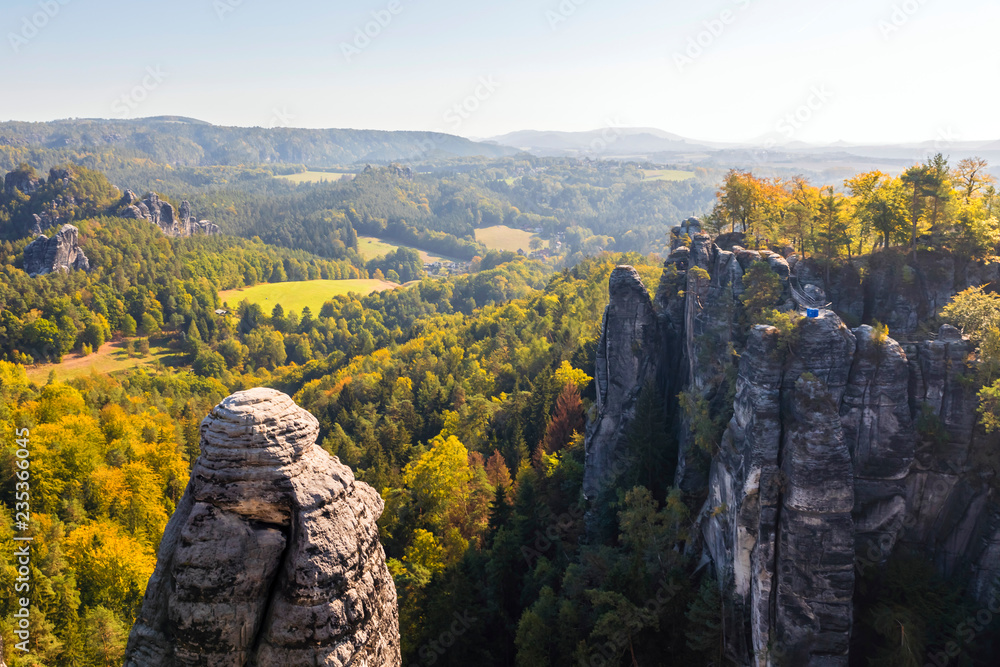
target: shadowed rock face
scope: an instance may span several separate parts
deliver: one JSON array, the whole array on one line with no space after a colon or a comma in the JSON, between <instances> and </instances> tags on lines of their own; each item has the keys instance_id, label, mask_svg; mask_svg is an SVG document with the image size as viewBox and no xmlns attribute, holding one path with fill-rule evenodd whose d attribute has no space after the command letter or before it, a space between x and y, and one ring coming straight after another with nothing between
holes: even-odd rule
<instances>
[{"instance_id":1,"label":"shadowed rock face","mask_svg":"<svg viewBox=\"0 0 1000 667\"><path fill-rule=\"evenodd\" d=\"M917 322L934 314L958 288L983 282L1000 270L1000 264L978 265L924 253L914 267L897 263L909 258L878 257L865 280L849 266L827 272L810 260L794 263L799 284L823 285L836 310L850 319L897 315L889 329L904 336L902 344L866 325L851 329L830 309L801 321L794 336L784 338L775 327L758 326L746 331L740 321L744 269L763 259L784 284L791 264L768 251L748 251L730 242L730 253L702 233L683 240L677 227L654 304L658 336L649 339L644 317L645 291L634 279L613 283L597 360L598 414L588 426L587 478L608 480L609 463L621 458L637 391L654 376L662 389L679 447L675 483L696 512L700 540L685 545L692 555L708 555L727 598L724 621L727 658L740 665L847 665L855 577L884 564L900 544L925 555L942 575L970 574L969 592L984 604L991 598L1000 569L1000 508L992 480L997 439L976 426L977 388L969 383L974 345L948 324L929 340L913 340ZM687 424L672 398L682 391L706 399L720 414L730 399L720 388L720 378L735 369L733 416L710 460L700 460ZM726 369L730 344L739 354L736 368ZM787 288L774 306L788 309ZM935 282L937 275L953 275L955 280ZM619 266L620 277L632 274Z\"/></svg>"},{"instance_id":2,"label":"shadowed rock face","mask_svg":"<svg viewBox=\"0 0 1000 667\"><path fill-rule=\"evenodd\" d=\"M65 224L57 234L50 239L42 234L24 249L23 267L25 272L32 276L46 274L60 271L67 272L75 269L88 271L90 267L88 259L79 244L79 229L73 225Z\"/></svg>"},{"instance_id":3,"label":"shadowed rock face","mask_svg":"<svg viewBox=\"0 0 1000 667\"><path fill-rule=\"evenodd\" d=\"M634 419L638 395L645 383L653 378L656 372L656 358L659 353L658 322L648 293L635 269L629 266L619 266L613 270L609 280L610 302L605 311L596 360L597 418L590 426L587 435L587 452L583 488L588 498L595 498L603 486L625 470L621 457L629 426Z\"/></svg>"},{"instance_id":4,"label":"shadowed rock face","mask_svg":"<svg viewBox=\"0 0 1000 667\"><path fill-rule=\"evenodd\" d=\"M191 480L161 542L156 569L148 585L141 612L131 632L125 660L126 667L175 667L194 665L209 667L261 667L301 665L395 667L401 664L395 587L387 568L376 525L384 504L373 488L355 480L351 471L316 445L318 422L287 396L274 390L260 388L236 393L217 405L201 425L201 454L192 471Z\"/></svg>"}]
</instances>

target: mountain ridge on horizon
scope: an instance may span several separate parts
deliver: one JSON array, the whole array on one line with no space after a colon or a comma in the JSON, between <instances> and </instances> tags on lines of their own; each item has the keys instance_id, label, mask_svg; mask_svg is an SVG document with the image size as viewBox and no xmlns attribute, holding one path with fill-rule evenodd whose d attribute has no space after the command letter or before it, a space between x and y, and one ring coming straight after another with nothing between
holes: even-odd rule
<instances>
[{"instance_id":1,"label":"mountain ridge on horizon","mask_svg":"<svg viewBox=\"0 0 1000 667\"><path fill-rule=\"evenodd\" d=\"M750 143L702 141L651 127L606 127L588 131L522 130L488 138L468 137L441 132L344 128L247 127L215 125L199 119L176 114L132 119L72 118L47 121L0 121L0 160L8 169L17 166L31 152L44 151L45 161L53 164L94 152L112 152L128 157L144 157L158 163L189 167L253 164L301 164L317 168L350 168L368 163L419 162L472 157L501 158L525 153L538 157L612 159L665 164L787 172L835 173L877 169L895 173L940 151L954 162L966 157L979 156L1000 167L1000 140L962 141L927 140L923 142L868 144L840 141L827 144L775 140L764 137Z\"/></svg>"}]
</instances>

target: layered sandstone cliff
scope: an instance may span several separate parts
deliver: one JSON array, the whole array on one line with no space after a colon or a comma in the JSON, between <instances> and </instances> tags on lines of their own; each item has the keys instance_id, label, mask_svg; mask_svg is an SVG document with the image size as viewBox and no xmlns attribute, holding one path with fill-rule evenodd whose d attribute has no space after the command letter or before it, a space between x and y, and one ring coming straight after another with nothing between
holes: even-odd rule
<instances>
[{"instance_id":1,"label":"layered sandstone cliff","mask_svg":"<svg viewBox=\"0 0 1000 667\"><path fill-rule=\"evenodd\" d=\"M653 304L656 340L635 336L637 321L649 321L641 286L612 289L599 350L643 350L642 363L598 363L598 395L614 386L627 408L644 385L655 382L666 402L680 450L675 483L698 514L699 537L685 547L709 559L726 597L725 642L729 659L744 665L798 664L848 665L855 580L870 567L880 567L900 545L923 552L945 577L960 574L971 580L970 594L985 600L1000 569L1000 506L992 483L993 467L983 458L997 444L976 427L976 389L969 381L972 344L951 326L921 337L919 328L959 287L986 282L998 267L923 255L913 268L885 258L874 260L867 284L847 268L825 274L810 262L789 262L775 253L747 251L728 238L725 250L690 225L686 234L679 228ZM776 308L791 310L790 279L815 294L827 293L846 320L890 319L904 336L902 344L867 324L850 329L832 309L802 320L791 335L764 325L747 330L740 320L744 271L755 261L766 261L785 287ZM588 431L585 487L610 478L609 463L621 457L628 440L629 415L605 398L597 420ZM713 414L732 414L710 457L693 444L692 426L676 401L680 392L711 405ZM908 286L893 296L887 286L905 278ZM953 276L940 285L930 279L938 273Z\"/></svg>"},{"instance_id":2,"label":"layered sandstone cliff","mask_svg":"<svg viewBox=\"0 0 1000 667\"><path fill-rule=\"evenodd\" d=\"M351 471L316 445L318 422L280 391L259 388L236 393L217 405L201 425L201 454L192 470L191 480L161 542L156 570L148 585L141 612L131 632L125 662L126 667L168 667L194 665L209 667L261 667L299 665L390 667L401 665L395 588L378 537L376 522L384 506L374 489L355 480Z\"/></svg>"}]
</instances>

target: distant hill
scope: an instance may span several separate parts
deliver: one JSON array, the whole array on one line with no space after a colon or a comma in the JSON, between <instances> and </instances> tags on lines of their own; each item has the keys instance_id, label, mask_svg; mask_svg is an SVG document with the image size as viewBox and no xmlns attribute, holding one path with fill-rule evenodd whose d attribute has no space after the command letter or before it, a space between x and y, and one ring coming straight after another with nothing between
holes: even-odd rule
<instances>
[{"instance_id":1,"label":"distant hill","mask_svg":"<svg viewBox=\"0 0 1000 667\"><path fill-rule=\"evenodd\" d=\"M523 130L489 139L499 145L512 147L541 156L605 155L626 156L635 154L648 156L657 153L687 153L707 151L724 146L718 143L694 141L675 134L652 128L636 128L610 127L589 131L577 132Z\"/></svg>"},{"instance_id":2,"label":"distant hill","mask_svg":"<svg viewBox=\"0 0 1000 667\"><path fill-rule=\"evenodd\" d=\"M1000 141L962 141L945 137L935 141L877 145L852 144L840 141L829 144L810 144L799 141L789 141L784 135L777 133L752 141L739 143L696 140L654 128L608 127L590 131L572 132L525 130L489 138L485 141L541 156L609 158L647 160L676 164L697 164L758 169L764 168L807 171L817 173L840 170L857 171L879 168L889 171L897 171L940 151L951 158L952 162L975 155L986 158L995 166L1000 164Z\"/></svg>"},{"instance_id":3,"label":"distant hill","mask_svg":"<svg viewBox=\"0 0 1000 667\"><path fill-rule=\"evenodd\" d=\"M120 157L145 158L157 163L184 166L292 163L320 167L330 167L369 162L479 156L500 157L517 153L513 148L475 142L461 137L435 132L389 131L345 129L253 128L218 126L177 115L131 120L77 119L35 123L15 121L0 123L0 152L14 158L17 154L41 151L77 151L112 152Z\"/></svg>"}]
</instances>

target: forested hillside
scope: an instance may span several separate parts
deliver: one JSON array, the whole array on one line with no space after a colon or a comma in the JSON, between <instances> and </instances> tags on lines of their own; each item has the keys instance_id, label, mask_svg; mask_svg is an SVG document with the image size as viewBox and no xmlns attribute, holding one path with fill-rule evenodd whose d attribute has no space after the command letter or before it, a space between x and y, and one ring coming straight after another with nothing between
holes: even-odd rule
<instances>
[{"instance_id":1,"label":"forested hillside","mask_svg":"<svg viewBox=\"0 0 1000 667\"><path fill-rule=\"evenodd\" d=\"M475 142L452 135L430 132L395 132L342 129L316 130L283 127L263 128L223 127L177 116L127 120L74 119L40 123L11 122L0 123L0 168L9 170L22 162L63 162L88 153L111 156L119 160L136 159L177 166L196 166L305 163L320 167L344 166L356 163L457 156L498 156L514 154L514 149Z\"/></svg>"},{"instance_id":2,"label":"forested hillside","mask_svg":"<svg viewBox=\"0 0 1000 667\"><path fill-rule=\"evenodd\" d=\"M686 242L677 226L679 202L697 203L708 182L647 183L636 164L501 161L432 174L409 174L395 166L363 170L350 182L284 188L274 199L225 188L197 193L199 210L231 210L218 237L166 238L155 225L76 207L73 217L93 269L30 277L20 268L27 237L3 241L0 262L0 431L31 433L32 654L7 658L9 665L118 665L166 523L183 490L199 444L198 426L212 405L235 390L266 385L288 393L320 420L320 443L381 494L387 506L378 525L399 594L404 664L505 665L658 664L663 655L693 664L719 664L724 610L717 583L698 564L695 501L672 482L678 462L678 401L652 387L640 399L616 481L595 506L582 499L585 423L595 417L595 369L609 277L617 264L632 264L645 283L679 299L687 287L663 256ZM914 288L916 271L932 252L987 267L1000 243L994 184L977 161L947 165L941 157L896 177L870 172L827 187L733 171L721 183L714 209L701 223L751 248L779 250L828 275L874 275L896 266L901 290ZM261 282L368 277L368 271L416 271L413 253L365 264L355 251L359 231L426 245L467 243L480 257L468 274L435 279L418 276L408 288L330 298L317 312L230 302L223 313L217 291ZM973 603L922 560L903 559L866 583L858 637L891 664L903 664L880 610L889 608L914 629L913 651L940 650L949 638L932 630L976 611ZM981 412L987 426L997 424L998 306L989 289L964 293L921 326L950 321L965 327L980 345L966 381L981 393ZM150 368L43 384L30 383L22 365L95 350L108 339L170 347L169 361ZM731 417L737 355L706 360L716 384L681 399L684 426L709 456ZM798 319L780 308L781 284L765 262L756 262L743 275L746 288L733 321L744 340L753 324L771 323L793 341ZM512 253L486 252L467 239L474 228L502 222L541 227L570 246L559 267ZM0 573L0 628L5 645L13 643L15 565L4 559ZM8 510L18 502L16 443L8 438L0 446L0 499ZM0 542L12 554L13 514L4 511ZM965 649L966 664L985 664L986 643ZM665 250L662 255L602 252L632 245ZM855 317L875 325L874 310L860 309Z\"/></svg>"}]
</instances>

